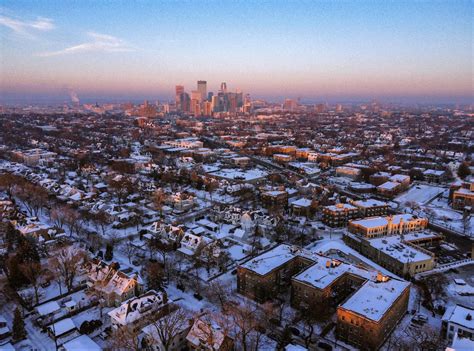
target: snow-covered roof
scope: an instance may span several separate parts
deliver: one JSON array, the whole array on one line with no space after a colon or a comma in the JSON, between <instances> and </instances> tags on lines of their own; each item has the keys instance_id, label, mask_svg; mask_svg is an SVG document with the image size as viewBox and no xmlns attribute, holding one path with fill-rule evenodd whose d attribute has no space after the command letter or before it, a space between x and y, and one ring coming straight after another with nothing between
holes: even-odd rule
<instances>
[{"instance_id":1,"label":"snow-covered roof","mask_svg":"<svg viewBox=\"0 0 474 351\"><path fill-rule=\"evenodd\" d=\"M456 305L452 306L449 306L443 316L441 320L457 324L473 331L474 331L474 309L461 305Z\"/></svg>"},{"instance_id":2,"label":"snow-covered roof","mask_svg":"<svg viewBox=\"0 0 474 351\"><path fill-rule=\"evenodd\" d=\"M296 257L290 245L282 244L262 254L243 264L242 267L261 275L264 275L279 267L289 261Z\"/></svg>"},{"instance_id":3,"label":"snow-covered roof","mask_svg":"<svg viewBox=\"0 0 474 351\"><path fill-rule=\"evenodd\" d=\"M372 228L389 225L388 223L390 216L384 217L377 216L375 217L371 217L359 220L355 220L350 223L367 228ZM413 216L410 214L399 214L391 216L393 224L399 224L401 220L408 222L412 220Z\"/></svg>"},{"instance_id":4,"label":"snow-covered roof","mask_svg":"<svg viewBox=\"0 0 474 351\"><path fill-rule=\"evenodd\" d=\"M396 182L388 181L378 186L378 188L386 190L392 190L400 186L400 184Z\"/></svg>"},{"instance_id":5,"label":"snow-covered roof","mask_svg":"<svg viewBox=\"0 0 474 351\"><path fill-rule=\"evenodd\" d=\"M36 307L36 308L38 312L41 316L48 315L57 311L61 309L60 308L59 304L55 301L51 301L51 302L46 303Z\"/></svg>"},{"instance_id":6,"label":"snow-covered roof","mask_svg":"<svg viewBox=\"0 0 474 351\"><path fill-rule=\"evenodd\" d=\"M409 287L410 283L405 281L389 278L387 281L383 282L368 281L347 300L341 305L341 307L374 321L379 321L404 291Z\"/></svg>"},{"instance_id":7,"label":"snow-covered roof","mask_svg":"<svg viewBox=\"0 0 474 351\"><path fill-rule=\"evenodd\" d=\"M324 289L345 274L352 274L368 279L375 274L363 269L331 258L319 257L314 264L294 277L293 279L313 286L319 289Z\"/></svg>"},{"instance_id":8,"label":"snow-covered roof","mask_svg":"<svg viewBox=\"0 0 474 351\"><path fill-rule=\"evenodd\" d=\"M241 179L247 181L255 180L261 178L265 177L269 174L267 172L258 168L248 169L250 170L230 169L223 169L210 173L212 175L228 179Z\"/></svg>"},{"instance_id":9,"label":"snow-covered roof","mask_svg":"<svg viewBox=\"0 0 474 351\"><path fill-rule=\"evenodd\" d=\"M212 350L219 350L221 347L225 339L225 335L219 328L216 323L215 325L205 322L198 318L194 322L194 323L186 337L186 340L196 347L203 345L208 345ZM212 345L207 344L211 341Z\"/></svg>"},{"instance_id":10,"label":"snow-covered roof","mask_svg":"<svg viewBox=\"0 0 474 351\"><path fill-rule=\"evenodd\" d=\"M339 204L327 206L325 208L331 211L336 212L350 210L357 210L357 207L353 206L349 204L343 203L339 203Z\"/></svg>"},{"instance_id":11,"label":"snow-covered roof","mask_svg":"<svg viewBox=\"0 0 474 351\"><path fill-rule=\"evenodd\" d=\"M83 350L92 351L100 351L103 349L87 335L80 335L80 336L69 341L63 344L62 347L66 351L85 351Z\"/></svg>"},{"instance_id":12,"label":"snow-covered roof","mask_svg":"<svg viewBox=\"0 0 474 351\"><path fill-rule=\"evenodd\" d=\"M392 257L398 261L403 263L424 261L429 260L431 256L411 246L407 245L402 242L402 238L398 235L394 236L389 236L382 238L376 238L370 240L370 245L380 251Z\"/></svg>"},{"instance_id":13,"label":"snow-covered roof","mask_svg":"<svg viewBox=\"0 0 474 351\"><path fill-rule=\"evenodd\" d=\"M76 327L72 319L71 318L67 318L55 323L51 326L49 328L54 334L57 337L67 333L75 329L76 329Z\"/></svg>"},{"instance_id":14,"label":"snow-covered roof","mask_svg":"<svg viewBox=\"0 0 474 351\"><path fill-rule=\"evenodd\" d=\"M311 206L311 200L305 198L301 198L291 202L292 207L293 206L302 207L307 207Z\"/></svg>"},{"instance_id":15,"label":"snow-covered roof","mask_svg":"<svg viewBox=\"0 0 474 351\"><path fill-rule=\"evenodd\" d=\"M134 297L124 302L118 307L107 313L116 323L123 325L128 325L148 314L150 310L155 310L163 305L165 300L164 294L162 292L158 292L151 290L146 293L138 297Z\"/></svg>"},{"instance_id":16,"label":"snow-covered roof","mask_svg":"<svg viewBox=\"0 0 474 351\"><path fill-rule=\"evenodd\" d=\"M410 180L410 177L408 175L396 174L390 177L390 179L391 181L396 182L401 182L405 181Z\"/></svg>"},{"instance_id":17,"label":"snow-covered roof","mask_svg":"<svg viewBox=\"0 0 474 351\"><path fill-rule=\"evenodd\" d=\"M370 207L383 206L387 205L387 203L379 200L373 199L368 199L366 200L361 200L353 202L354 205L358 207Z\"/></svg>"},{"instance_id":18,"label":"snow-covered roof","mask_svg":"<svg viewBox=\"0 0 474 351\"><path fill-rule=\"evenodd\" d=\"M426 175L441 176L445 174L445 171L441 170L437 170L429 169L425 171L424 170L423 174Z\"/></svg>"}]
</instances>

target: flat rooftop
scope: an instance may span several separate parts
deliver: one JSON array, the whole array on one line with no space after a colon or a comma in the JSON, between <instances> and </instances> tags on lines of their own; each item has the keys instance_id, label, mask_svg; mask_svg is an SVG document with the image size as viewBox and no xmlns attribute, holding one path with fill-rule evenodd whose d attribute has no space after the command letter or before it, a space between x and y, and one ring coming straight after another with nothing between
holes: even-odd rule
<instances>
[{"instance_id":1,"label":"flat rooftop","mask_svg":"<svg viewBox=\"0 0 474 351\"><path fill-rule=\"evenodd\" d=\"M347 300L340 306L349 311L353 312L373 321L378 322L391 307L404 291L410 284L409 282L398 280L390 277L389 280L384 282L380 282L368 281L360 288Z\"/></svg>"},{"instance_id":2,"label":"flat rooftop","mask_svg":"<svg viewBox=\"0 0 474 351\"><path fill-rule=\"evenodd\" d=\"M262 254L243 264L242 267L254 272L260 275L264 275L279 267L293 259L296 255L292 251L291 246L282 244Z\"/></svg>"},{"instance_id":3,"label":"flat rooftop","mask_svg":"<svg viewBox=\"0 0 474 351\"><path fill-rule=\"evenodd\" d=\"M310 285L319 289L324 289L345 274L353 274L369 280L371 277L375 277L376 273L375 272L371 272L353 265L329 258L319 257L316 263L294 277L293 279Z\"/></svg>"},{"instance_id":4,"label":"flat rooftop","mask_svg":"<svg viewBox=\"0 0 474 351\"><path fill-rule=\"evenodd\" d=\"M361 226L368 228L372 228L389 225L388 224L388 220L389 216L385 217L375 216L377 217L371 217L359 220L352 221L353 224ZM392 223L395 224L399 224L401 219L405 222L407 222L413 219L414 217L410 214L400 214L396 215L392 215Z\"/></svg>"}]
</instances>

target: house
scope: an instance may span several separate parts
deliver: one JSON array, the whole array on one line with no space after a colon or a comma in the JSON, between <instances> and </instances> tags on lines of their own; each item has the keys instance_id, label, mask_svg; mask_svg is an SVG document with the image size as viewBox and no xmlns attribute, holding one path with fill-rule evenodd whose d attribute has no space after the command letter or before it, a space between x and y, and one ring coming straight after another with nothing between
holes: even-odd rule
<instances>
[{"instance_id":1,"label":"house","mask_svg":"<svg viewBox=\"0 0 474 351\"><path fill-rule=\"evenodd\" d=\"M453 306L449 306L446 310L442 318L442 327L441 332L444 338L450 342L454 341L455 337L465 338L474 341L474 309L469 307L457 304Z\"/></svg>"},{"instance_id":2,"label":"house","mask_svg":"<svg viewBox=\"0 0 474 351\"><path fill-rule=\"evenodd\" d=\"M149 324L151 318L155 320L165 313L165 307L167 303L167 296L165 292L158 292L151 290L142 295L126 300L118 307L108 312L111 322L112 328L117 329L123 327L127 327L135 331L140 329L145 325Z\"/></svg>"},{"instance_id":3,"label":"house","mask_svg":"<svg viewBox=\"0 0 474 351\"><path fill-rule=\"evenodd\" d=\"M180 243L181 247L177 250L181 253L187 256L192 256L201 248L206 244L212 240L201 235L194 234L188 231L184 235Z\"/></svg>"},{"instance_id":4,"label":"house","mask_svg":"<svg viewBox=\"0 0 474 351\"><path fill-rule=\"evenodd\" d=\"M232 338L215 323L205 320L201 317L195 318L195 320L186 337L187 345L190 350L203 351L228 351L233 350L234 342Z\"/></svg>"},{"instance_id":5,"label":"house","mask_svg":"<svg viewBox=\"0 0 474 351\"><path fill-rule=\"evenodd\" d=\"M179 244L184 234L184 232L182 228L178 226L175 226L156 221L149 228L150 231L159 238L164 240L170 244L177 245ZM149 233L145 235L150 235Z\"/></svg>"},{"instance_id":6,"label":"house","mask_svg":"<svg viewBox=\"0 0 474 351\"><path fill-rule=\"evenodd\" d=\"M108 306L118 306L124 301L129 299L134 296L138 296L143 291L143 284L140 276L136 273L129 275L117 269L116 268L116 264L112 263L110 265L98 259L92 259L87 265L87 281L86 283L91 293L99 298Z\"/></svg>"}]
</instances>

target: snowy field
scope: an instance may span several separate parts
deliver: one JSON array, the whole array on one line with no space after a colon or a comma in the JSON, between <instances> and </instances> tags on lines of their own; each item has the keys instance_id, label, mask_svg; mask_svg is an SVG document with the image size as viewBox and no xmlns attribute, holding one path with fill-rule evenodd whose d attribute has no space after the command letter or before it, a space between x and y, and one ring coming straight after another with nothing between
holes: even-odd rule
<instances>
[{"instance_id":1,"label":"snowy field","mask_svg":"<svg viewBox=\"0 0 474 351\"><path fill-rule=\"evenodd\" d=\"M422 184L417 184L412 186L408 191L402 194L395 198L395 201L403 205L407 202L416 202L420 204L425 204L437 196L445 191L445 188L430 185Z\"/></svg>"}]
</instances>

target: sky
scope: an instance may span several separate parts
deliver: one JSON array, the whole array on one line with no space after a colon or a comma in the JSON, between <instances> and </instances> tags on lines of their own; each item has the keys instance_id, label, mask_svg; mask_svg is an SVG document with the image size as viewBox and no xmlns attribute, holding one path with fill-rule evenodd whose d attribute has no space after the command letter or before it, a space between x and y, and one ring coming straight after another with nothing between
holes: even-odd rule
<instances>
[{"instance_id":1,"label":"sky","mask_svg":"<svg viewBox=\"0 0 474 351\"><path fill-rule=\"evenodd\" d=\"M194 1L44 0L3 0L0 4L0 102L65 101L70 90L74 90L81 100L173 99L175 84L182 84L188 92L195 90L197 80L207 80L209 91L216 91L224 80L229 90L239 89L253 97L277 101L286 97L314 101L384 100L388 101L473 102L473 2L457 0L435 1L366 1L362 0L286 1Z\"/></svg>"}]
</instances>

